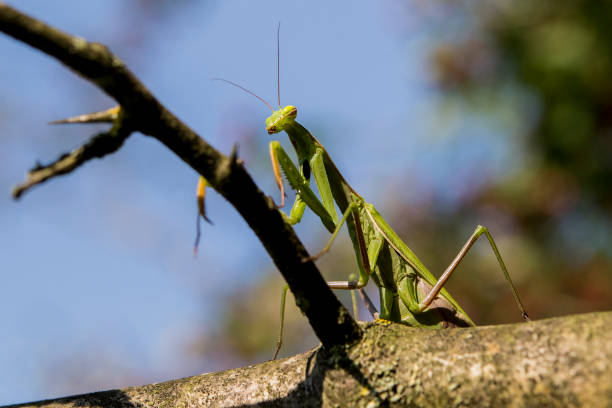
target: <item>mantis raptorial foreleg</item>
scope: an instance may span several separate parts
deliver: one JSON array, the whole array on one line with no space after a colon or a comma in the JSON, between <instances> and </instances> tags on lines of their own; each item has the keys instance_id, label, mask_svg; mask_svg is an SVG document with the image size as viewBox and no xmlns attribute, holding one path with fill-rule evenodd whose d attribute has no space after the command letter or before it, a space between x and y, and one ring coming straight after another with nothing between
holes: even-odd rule
<instances>
[{"instance_id":1,"label":"mantis raptorial foreleg","mask_svg":"<svg viewBox=\"0 0 612 408\"><path fill-rule=\"evenodd\" d=\"M335 236L339 233L342 223L338 223L332 195L324 168L322 151L313 155L310 161L303 161L300 170L298 170L278 141L271 141L269 148L273 170L277 184L281 193L281 208L284 204L284 190L280 168L283 171L292 188L297 192L295 201L288 216L282 213L286 221L293 225L301 221L306 205L310 207L320 218L323 223ZM282 338L284 322L284 311L287 288L285 285L281 297L281 325L277 347L274 357L275 359L282 344ZM308 180L312 168L323 202L321 202L310 188ZM370 313L376 313L375 308L365 293L360 290L360 294ZM358 319L358 315L355 296L352 291L351 296L355 318ZM361 289L367 282L367 274L364 282L361 278L355 289ZM343 221L351 214L352 205L343 214ZM328 284L333 288L334 282Z\"/></svg>"},{"instance_id":2,"label":"mantis raptorial foreleg","mask_svg":"<svg viewBox=\"0 0 612 408\"><path fill-rule=\"evenodd\" d=\"M297 192L295 201L290 213L285 219L292 225L300 222L302 217L307 204L319 217L328 230L333 231L337 222L336 217L335 209L332 202L331 207L326 207L317 197L309 187L310 165L307 161L302 164L301 171L297 169L287 154L278 141L272 141L270 144L270 154L276 180L282 195L284 194L284 189L279 167L282 169L292 188Z\"/></svg>"}]
</instances>

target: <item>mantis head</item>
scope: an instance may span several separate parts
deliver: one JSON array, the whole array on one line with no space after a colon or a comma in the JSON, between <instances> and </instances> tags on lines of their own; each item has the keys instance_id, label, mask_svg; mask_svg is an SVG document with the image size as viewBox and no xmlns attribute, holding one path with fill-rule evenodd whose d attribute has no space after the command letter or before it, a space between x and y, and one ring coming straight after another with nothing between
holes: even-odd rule
<instances>
[{"instance_id":1,"label":"mantis head","mask_svg":"<svg viewBox=\"0 0 612 408\"><path fill-rule=\"evenodd\" d=\"M284 130L293 124L295 119L297 115L297 108L291 105L285 107L273 112L271 116L266 119L266 129L269 135L280 132Z\"/></svg>"}]
</instances>

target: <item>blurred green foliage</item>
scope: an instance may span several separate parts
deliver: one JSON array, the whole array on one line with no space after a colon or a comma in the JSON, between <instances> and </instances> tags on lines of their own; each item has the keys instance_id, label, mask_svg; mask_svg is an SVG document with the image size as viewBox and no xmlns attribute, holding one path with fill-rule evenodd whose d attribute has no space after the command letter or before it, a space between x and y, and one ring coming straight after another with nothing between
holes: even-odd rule
<instances>
[{"instance_id":1,"label":"blurred green foliage","mask_svg":"<svg viewBox=\"0 0 612 408\"><path fill-rule=\"evenodd\" d=\"M612 104L610 100L612 85L609 79L612 68L612 5L606 2L566 1L528 3L495 1L478 11L479 5L466 6L465 10L476 29L456 43L441 45L436 52L433 67L437 72L439 82L446 91L472 93L484 87L497 90L514 81L534 94L538 100L537 119L527 135L539 168L556 185L551 192L561 196L578 195L563 211L570 211L581 200L603 211L612 210L612 197L609 181L612 176ZM550 197L531 206L516 206L523 214L536 213L537 217L551 215L552 206L542 201L555 201L559 197Z\"/></svg>"}]
</instances>

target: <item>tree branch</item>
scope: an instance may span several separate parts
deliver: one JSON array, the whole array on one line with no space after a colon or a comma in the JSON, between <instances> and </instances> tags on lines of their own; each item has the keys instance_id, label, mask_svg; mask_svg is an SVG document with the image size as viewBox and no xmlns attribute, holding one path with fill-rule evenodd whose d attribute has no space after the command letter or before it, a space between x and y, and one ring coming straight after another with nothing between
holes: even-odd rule
<instances>
[{"instance_id":1,"label":"tree branch","mask_svg":"<svg viewBox=\"0 0 612 408\"><path fill-rule=\"evenodd\" d=\"M601 312L510 325L440 330L410 328L399 324L368 324L364 338L355 347L328 352L317 349L283 360L267 362L259 365L197 376L161 383L12 406L63 407L85 406L90 407L180 407L277 406L315 407L356 406L368 407L387 406L441 407L454 406L538 406L568 407L572 406L605 407L612 403L612 312Z\"/></svg>"},{"instance_id":2,"label":"tree branch","mask_svg":"<svg viewBox=\"0 0 612 408\"><path fill-rule=\"evenodd\" d=\"M237 157L228 157L217 151L166 109L128 69L121 60L102 45L69 35L28 16L0 2L0 31L34 47L55 58L95 84L120 104L124 115L122 123L129 131L139 131L160 141L196 171L206 177L211 186L235 207L259 238L295 295L297 305L307 317L316 334L326 348L357 341L363 332L333 294L312 262L302 262L309 255L290 226L284 222L274 203L259 190ZM72 166L66 165L66 172Z\"/></svg>"}]
</instances>

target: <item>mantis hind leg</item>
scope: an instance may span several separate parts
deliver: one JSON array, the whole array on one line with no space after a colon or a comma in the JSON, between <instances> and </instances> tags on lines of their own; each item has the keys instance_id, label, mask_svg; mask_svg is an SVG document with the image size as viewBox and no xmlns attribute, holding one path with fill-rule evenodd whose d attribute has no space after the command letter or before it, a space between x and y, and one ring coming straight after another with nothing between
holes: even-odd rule
<instances>
[{"instance_id":1,"label":"mantis hind leg","mask_svg":"<svg viewBox=\"0 0 612 408\"><path fill-rule=\"evenodd\" d=\"M447 268L428 294L418 306L418 312L424 311L432 302L470 249L474 243L483 233L487 238L500 266L505 278L509 284L518 307L521 312L524 319L528 321L530 320L518 294L518 292L509 274L505 264L494 240L486 227L478 225L473 233Z\"/></svg>"}]
</instances>

